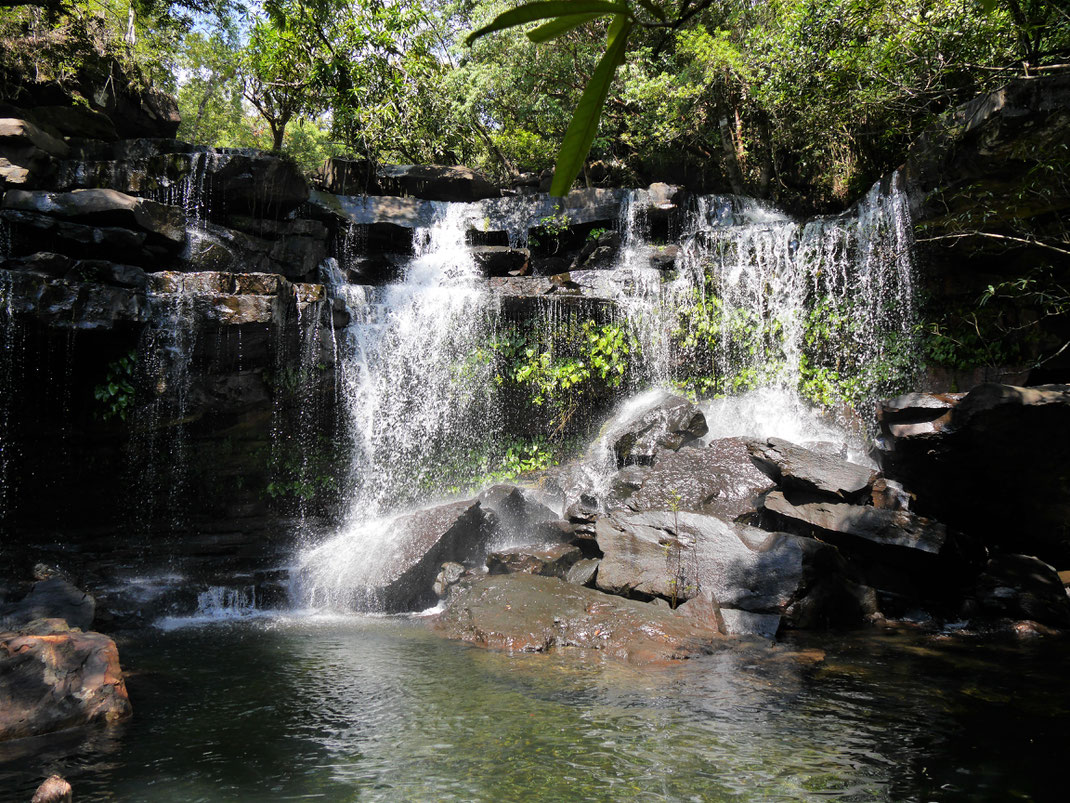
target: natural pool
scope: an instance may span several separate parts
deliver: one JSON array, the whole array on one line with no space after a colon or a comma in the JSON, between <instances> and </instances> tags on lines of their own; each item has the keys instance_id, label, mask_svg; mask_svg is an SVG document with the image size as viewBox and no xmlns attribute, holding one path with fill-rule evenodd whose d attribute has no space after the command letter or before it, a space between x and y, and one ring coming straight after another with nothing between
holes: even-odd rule
<instances>
[{"instance_id":1,"label":"natural pool","mask_svg":"<svg viewBox=\"0 0 1070 803\"><path fill-rule=\"evenodd\" d=\"M118 727L0 745L0 800L28 801L40 778L56 770L71 780L77 801L454 800L458 801L665 800L1062 800L1063 760L1070 741L1070 697L1066 692L1070 646L1059 640L997 644L905 633L812 634L792 637L774 651L759 644L668 667L636 669L565 654L509 656L439 639L418 619L371 617L326 620L281 618L139 633L120 642L136 716Z\"/></svg>"}]
</instances>

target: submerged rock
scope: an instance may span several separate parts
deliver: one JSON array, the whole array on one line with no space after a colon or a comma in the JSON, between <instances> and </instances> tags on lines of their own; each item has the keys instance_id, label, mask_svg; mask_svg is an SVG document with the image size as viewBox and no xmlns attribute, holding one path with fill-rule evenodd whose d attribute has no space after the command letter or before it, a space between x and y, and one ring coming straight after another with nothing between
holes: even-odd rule
<instances>
[{"instance_id":1,"label":"submerged rock","mask_svg":"<svg viewBox=\"0 0 1070 803\"><path fill-rule=\"evenodd\" d=\"M639 664L684 659L712 653L723 635L698 621L665 608L609 595L554 578L525 574L506 574L481 578L458 590L433 626L444 635L485 647L513 652L543 652L557 648L573 647L597 652L608 658Z\"/></svg>"},{"instance_id":2,"label":"submerged rock","mask_svg":"<svg viewBox=\"0 0 1070 803\"><path fill-rule=\"evenodd\" d=\"M113 640L99 633L72 630L60 619L39 619L19 631L0 634L0 740L23 738L96 722L114 722L130 715L131 708L119 663L118 651Z\"/></svg>"},{"instance_id":3,"label":"submerged rock","mask_svg":"<svg viewBox=\"0 0 1070 803\"><path fill-rule=\"evenodd\" d=\"M45 780L36 791L30 803L72 803L72 789L70 784L58 774L54 774Z\"/></svg>"}]
</instances>

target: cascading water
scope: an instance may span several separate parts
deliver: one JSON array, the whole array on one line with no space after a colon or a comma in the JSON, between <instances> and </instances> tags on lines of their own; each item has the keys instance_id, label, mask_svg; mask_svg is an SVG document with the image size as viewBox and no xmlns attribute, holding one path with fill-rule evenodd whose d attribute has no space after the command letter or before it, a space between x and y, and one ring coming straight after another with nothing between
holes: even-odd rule
<instances>
[{"instance_id":1,"label":"cascading water","mask_svg":"<svg viewBox=\"0 0 1070 803\"><path fill-rule=\"evenodd\" d=\"M619 394L624 400L585 459L592 485L603 483L616 468L607 440L616 423L644 412L670 392L690 391L704 398L711 438L739 435L785 437L796 441L829 440L850 446L853 458L861 459L866 434L857 426L853 439L842 426L848 419L819 412L860 405L891 388L909 372L914 313L907 206L894 179L885 187L876 186L852 213L801 223L756 200L731 196L697 197L687 213L674 273L653 268L646 199L641 191L625 196L618 223L623 243L609 282L619 288L610 322L626 325L639 345ZM493 365L482 349L506 322L481 281L465 232L485 221L481 206L435 203L435 222L414 233L414 252L401 283L377 289L346 286L340 270L329 271L336 296L346 298L356 318L338 349L354 447L348 523L340 534L302 553L296 573L299 599L310 607L374 609L378 600L370 590L395 559L398 513L459 491L486 469L490 446L514 424L499 407ZM535 334L547 330L542 346L551 362L558 327L587 338L575 304L566 313L552 299L531 299Z\"/></svg>"},{"instance_id":2,"label":"cascading water","mask_svg":"<svg viewBox=\"0 0 1070 803\"><path fill-rule=\"evenodd\" d=\"M476 213L475 208L460 204L436 204L434 224L414 231L413 256L405 268L403 282L383 288L358 309L341 351L341 367L354 447L350 484L352 503L347 524L340 534L299 557L302 601L312 606L361 606L362 590L374 585L379 571L390 562L393 530L391 517L400 511L446 495L479 473L481 458L496 426L489 361L480 359L479 348L486 335L493 305L491 296L481 287L476 262L464 239Z\"/></svg>"}]
</instances>

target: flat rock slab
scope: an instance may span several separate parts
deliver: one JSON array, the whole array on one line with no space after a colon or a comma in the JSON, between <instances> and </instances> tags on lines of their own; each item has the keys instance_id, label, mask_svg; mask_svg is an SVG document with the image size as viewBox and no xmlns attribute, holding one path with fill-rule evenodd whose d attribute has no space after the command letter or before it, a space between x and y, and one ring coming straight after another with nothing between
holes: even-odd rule
<instances>
[{"instance_id":1,"label":"flat rock slab","mask_svg":"<svg viewBox=\"0 0 1070 803\"><path fill-rule=\"evenodd\" d=\"M709 514L729 520L757 512L757 497L773 486L769 478L755 467L744 439L730 438L712 441L706 449L661 450L655 455L653 467L636 469L630 467L622 470L622 479L608 505L636 512L671 509L674 505L680 511Z\"/></svg>"},{"instance_id":2,"label":"flat rock slab","mask_svg":"<svg viewBox=\"0 0 1070 803\"><path fill-rule=\"evenodd\" d=\"M99 633L69 630L62 620L38 620L21 632L0 633L0 740L23 738L96 722L113 722L131 715L131 707L120 667L117 647L112 639Z\"/></svg>"},{"instance_id":3,"label":"flat rock slab","mask_svg":"<svg viewBox=\"0 0 1070 803\"><path fill-rule=\"evenodd\" d=\"M723 607L780 615L789 613L791 606L806 596L811 586L819 579L829 579L836 567L836 549L812 539L781 533L770 533L742 524L726 522L713 516L662 511L637 514L616 514L599 518L596 527L597 542L604 555L598 570L596 586L610 593L681 600L706 592Z\"/></svg>"},{"instance_id":4,"label":"flat rock slab","mask_svg":"<svg viewBox=\"0 0 1070 803\"><path fill-rule=\"evenodd\" d=\"M40 213L77 221L129 227L151 234L177 245L185 241L185 214L180 207L170 206L109 189L81 189L68 192L57 192L13 190L5 194L2 205L6 209Z\"/></svg>"},{"instance_id":5,"label":"flat rock slab","mask_svg":"<svg viewBox=\"0 0 1070 803\"><path fill-rule=\"evenodd\" d=\"M756 466L774 481L786 489L819 494L842 500L855 500L867 495L878 473L874 470L842 459L832 455L815 452L778 438L771 438L765 441L750 441L749 448Z\"/></svg>"},{"instance_id":6,"label":"flat rock slab","mask_svg":"<svg viewBox=\"0 0 1070 803\"><path fill-rule=\"evenodd\" d=\"M852 536L885 546L892 546L936 554L942 551L948 539L947 529L944 525L904 510L884 509L876 507L824 502L794 505L787 500L782 492L776 491L768 494L765 499L765 509L785 518L826 531Z\"/></svg>"},{"instance_id":7,"label":"flat rock slab","mask_svg":"<svg viewBox=\"0 0 1070 803\"><path fill-rule=\"evenodd\" d=\"M556 648L571 647L597 652L608 658L635 664L644 664L691 658L712 653L723 637L719 632L667 608L612 596L554 578L520 574L484 577L457 591L434 624L435 629L448 637L462 640L484 647L515 652L544 652Z\"/></svg>"}]
</instances>

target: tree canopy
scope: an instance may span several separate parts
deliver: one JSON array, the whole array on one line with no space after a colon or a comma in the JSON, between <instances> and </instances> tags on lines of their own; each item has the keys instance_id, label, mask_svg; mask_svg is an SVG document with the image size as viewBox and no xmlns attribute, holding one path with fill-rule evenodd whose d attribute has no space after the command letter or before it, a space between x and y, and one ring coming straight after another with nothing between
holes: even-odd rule
<instances>
[{"instance_id":1,"label":"tree canopy","mask_svg":"<svg viewBox=\"0 0 1070 803\"><path fill-rule=\"evenodd\" d=\"M701 190L734 190L812 209L837 208L902 159L905 148L943 109L1018 75L1035 75L1070 61L1070 11L1044 0L569 0L523 3L512 0L430 0L417 6L400 0L272 0L260 6L217 0L42 0L43 5L0 0L1 66L7 71L63 79L90 53L122 63L132 77L176 93L184 121L180 136L214 145L253 145L289 152L310 170L331 153L395 162L465 163L502 175L556 168L555 192L563 192L578 175L584 182L679 180Z\"/></svg>"}]
</instances>

